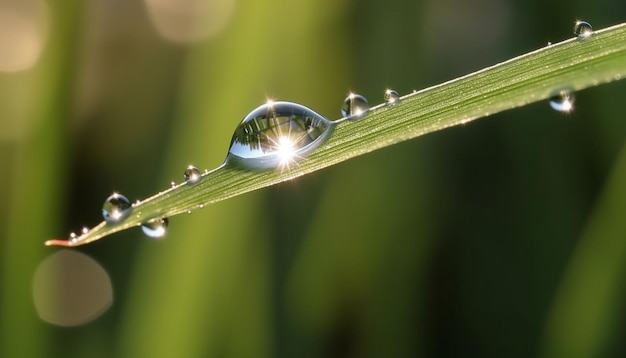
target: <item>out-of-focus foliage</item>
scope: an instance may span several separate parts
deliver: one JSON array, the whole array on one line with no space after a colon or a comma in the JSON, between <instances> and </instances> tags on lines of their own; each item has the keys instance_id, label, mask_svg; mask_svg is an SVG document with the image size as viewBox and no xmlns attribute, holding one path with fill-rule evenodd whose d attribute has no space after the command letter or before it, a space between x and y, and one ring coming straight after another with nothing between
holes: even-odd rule
<instances>
[{"instance_id":1,"label":"out-of-focus foliage","mask_svg":"<svg viewBox=\"0 0 626 358\"><path fill-rule=\"evenodd\" d=\"M188 163L211 169L223 160L233 129L248 111L269 98L300 102L331 118L338 118L341 101L350 89L378 103L386 86L403 93L447 80L570 36L574 19L583 18L600 28L624 21L625 5L615 0L602 2L442 1L263 1L174 0L57 2L5 0L0 5L0 155L5 170L0 177L0 278L0 356L126 357L283 356L315 357L344 356L512 357L547 356L613 357L626 353L619 336L626 329L620 285L626 273L621 260L626 231L618 217L626 204L623 176L626 84L620 82L577 93L577 108L567 117L540 103L395 146L288 183L240 197L173 219L165 241L146 240L138 229L77 250L91 256L108 272L113 288L113 306L93 322L67 329L39 320L33 300L33 280L39 264L58 250L43 247L42 241L100 221L99 205L115 189L136 200L179 180ZM67 280L70 272L48 286L50 300L81 292Z\"/></svg>"}]
</instances>

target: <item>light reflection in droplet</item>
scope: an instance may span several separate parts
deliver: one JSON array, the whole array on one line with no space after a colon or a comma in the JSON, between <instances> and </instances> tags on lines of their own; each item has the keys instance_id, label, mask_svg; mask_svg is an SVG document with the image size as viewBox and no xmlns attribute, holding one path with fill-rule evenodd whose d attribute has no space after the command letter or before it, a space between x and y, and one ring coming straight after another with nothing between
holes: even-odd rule
<instances>
[{"instance_id":1,"label":"light reflection in droplet","mask_svg":"<svg viewBox=\"0 0 626 358\"><path fill-rule=\"evenodd\" d=\"M40 263L34 274L32 285L34 305L38 315L42 320L55 325L66 327L84 325L96 319L109 309L113 301L113 292L111 282L108 273L94 260L85 254L71 250L63 250L55 252Z\"/></svg>"},{"instance_id":2,"label":"light reflection in droplet","mask_svg":"<svg viewBox=\"0 0 626 358\"><path fill-rule=\"evenodd\" d=\"M130 213L132 209L132 206L130 202L125 196L118 193L114 193L107 198L103 204L102 213L104 218L107 223L111 224L115 224L121 221L127 217Z\"/></svg>"},{"instance_id":3,"label":"light reflection in droplet","mask_svg":"<svg viewBox=\"0 0 626 358\"><path fill-rule=\"evenodd\" d=\"M398 92L392 89L387 89L384 94L384 100L386 104L394 104L398 102L400 98Z\"/></svg>"},{"instance_id":4,"label":"light reflection in droplet","mask_svg":"<svg viewBox=\"0 0 626 358\"><path fill-rule=\"evenodd\" d=\"M288 170L290 165L301 159L318 147L329 137L333 129L333 125L329 120L306 107L292 102L269 102L256 108L245 117L234 132L226 163L242 169L263 170L279 168Z\"/></svg>"},{"instance_id":5,"label":"light reflection in droplet","mask_svg":"<svg viewBox=\"0 0 626 358\"><path fill-rule=\"evenodd\" d=\"M575 96L573 91L566 89L562 89L553 93L549 100L550 106L555 110L560 112L567 113L573 111L574 107Z\"/></svg>"},{"instance_id":6,"label":"light reflection in droplet","mask_svg":"<svg viewBox=\"0 0 626 358\"><path fill-rule=\"evenodd\" d=\"M190 184L194 184L200 181L202 178L200 170L196 167L192 165L189 165L185 170L183 174L183 178L186 182Z\"/></svg>"},{"instance_id":7,"label":"light reflection in droplet","mask_svg":"<svg viewBox=\"0 0 626 358\"><path fill-rule=\"evenodd\" d=\"M278 139L277 145L277 149L276 147L277 154L280 158L280 165L288 165L294 158L296 151L296 145L294 141L291 137L287 136L283 136Z\"/></svg>"},{"instance_id":8,"label":"light reflection in droplet","mask_svg":"<svg viewBox=\"0 0 626 358\"><path fill-rule=\"evenodd\" d=\"M7 72L14 72L28 69L35 65L39 58L46 41L49 21L49 13L47 5L43 2L39 0L24 0L20 2L4 2L0 3L0 71Z\"/></svg>"},{"instance_id":9,"label":"light reflection in droplet","mask_svg":"<svg viewBox=\"0 0 626 358\"><path fill-rule=\"evenodd\" d=\"M358 118L368 111L369 111L370 107L368 101L364 96L351 92L345 99L343 104L341 108L341 115L345 117L349 117Z\"/></svg>"},{"instance_id":10,"label":"light reflection in droplet","mask_svg":"<svg viewBox=\"0 0 626 358\"><path fill-rule=\"evenodd\" d=\"M193 43L213 37L219 33L228 23L234 10L235 6L234 0L144 0L152 23L160 35L167 40L179 43Z\"/></svg>"},{"instance_id":11,"label":"light reflection in droplet","mask_svg":"<svg viewBox=\"0 0 626 358\"><path fill-rule=\"evenodd\" d=\"M169 222L167 218L161 218L163 219L158 219L151 222L142 224L141 227L142 230L145 235L151 238L160 239L166 236L168 224Z\"/></svg>"},{"instance_id":12,"label":"light reflection in droplet","mask_svg":"<svg viewBox=\"0 0 626 358\"><path fill-rule=\"evenodd\" d=\"M585 40L589 38L593 33L593 29L590 23L581 20L577 20L574 25L573 32L577 37L580 40Z\"/></svg>"}]
</instances>

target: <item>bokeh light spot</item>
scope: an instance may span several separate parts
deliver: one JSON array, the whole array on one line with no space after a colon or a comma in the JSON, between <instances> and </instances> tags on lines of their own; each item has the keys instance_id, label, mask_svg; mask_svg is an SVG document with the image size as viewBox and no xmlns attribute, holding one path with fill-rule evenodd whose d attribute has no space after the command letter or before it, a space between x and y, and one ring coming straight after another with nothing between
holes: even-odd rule
<instances>
[{"instance_id":1,"label":"bokeh light spot","mask_svg":"<svg viewBox=\"0 0 626 358\"><path fill-rule=\"evenodd\" d=\"M111 282L108 273L94 260L85 254L71 250L61 250L49 256L40 263L34 275L33 282L33 295L35 308L40 318L49 323L60 326L75 326L87 324L102 315L111 305L113 301L113 294Z\"/></svg>"},{"instance_id":2,"label":"bokeh light spot","mask_svg":"<svg viewBox=\"0 0 626 358\"><path fill-rule=\"evenodd\" d=\"M152 23L160 35L167 40L178 43L193 43L211 38L218 34L229 22L235 6L234 0L145 0L146 6Z\"/></svg>"},{"instance_id":3,"label":"bokeh light spot","mask_svg":"<svg viewBox=\"0 0 626 358\"><path fill-rule=\"evenodd\" d=\"M14 72L29 69L36 63L39 58L46 41L48 28L49 16L49 12L47 6L42 2L38 0L34 1L33 0L21 2L8 2L0 4L0 71L7 72Z\"/></svg>"}]
</instances>

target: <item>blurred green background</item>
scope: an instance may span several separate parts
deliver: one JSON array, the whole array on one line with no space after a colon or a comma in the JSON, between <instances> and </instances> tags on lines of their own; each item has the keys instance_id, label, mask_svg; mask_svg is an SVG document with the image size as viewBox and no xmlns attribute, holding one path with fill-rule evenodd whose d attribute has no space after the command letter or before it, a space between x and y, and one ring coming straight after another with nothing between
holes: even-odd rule
<instances>
[{"instance_id":1,"label":"blurred green background","mask_svg":"<svg viewBox=\"0 0 626 358\"><path fill-rule=\"evenodd\" d=\"M0 357L620 357L626 355L626 291L626 155L626 82L617 82L578 93L575 112L565 115L552 111L546 103L538 103L396 145L283 184L213 205L192 214L171 218L167 238L159 242L145 238L138 228L74 250L94 258L110 277L114 303L100 317L80 326L63 327L40 320L32 297L37 266L60 250L43 246L43 241L101 222L100 205L111 192L120 191L132 200L144 198L180 180L187 164L212 169L224 159L233 129L248 112L269 98L299 102L334 120L339 117L340 104L348 91L356 91L377 105L387 87L404 94L457 77L571 36L573 21L582 18L600 28L626 21L626 2L614 0L592 1L449 0L439 1L323 0L291 1L191 0L83 1L1 0L0 13L0 199ZM50 272L42 299L54 303L77 299L82 288L70 282L74 271Z\"/></svg>"}]
</instances>

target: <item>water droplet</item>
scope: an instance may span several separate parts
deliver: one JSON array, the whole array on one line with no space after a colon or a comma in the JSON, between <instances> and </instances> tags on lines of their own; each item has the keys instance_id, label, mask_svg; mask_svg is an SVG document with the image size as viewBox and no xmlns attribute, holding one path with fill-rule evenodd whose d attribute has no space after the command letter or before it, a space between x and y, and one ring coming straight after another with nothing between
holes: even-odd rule
<instances>
[{"instance_id":1,"label":"water droplet","mask_svg":"<svg viewBox=\"0 0 626 358\"><path fill-rule=\"evenodd\" d=\"M550 97L549 102L550 106L555 110L566 113L573 110L574 106L575 97L572 91L565 89L554 92L555 93Z\"/></svg>"},{"instance_id":2,"label":"water droplet","mask_svg":"<svg viewBox=\"0 0 626 358\"><path fill-rule=\"evenodd\" d=\"M577 20L574 25L573 32L577 37L580 40L585 40L589 38L593 33L593 29L590 23L581 20Z\"/></svg>"},{"instance_id":3,"label":"water droplet","mask_svg":"<svg viewBox=\"0 0 626 358\"><path fill-rule=\"evenodd\" d=\"M124 196L118 193L114 193L106 199L103 205L102 212L105 221L110 224L114 224L119 222L128 216L131 210L131 204L129 200Z\"/></svg>"},{"instance_id":4,"label":"water droplet","mask_svg":"<svg viewBox=\"0 0 626 358\"><path fill-rule=\"evenodd\" d=\"M88 233L89 231L90 230L86 227L83 227L82 229L82 233L83 235Z\"/></svg>"},{"instance_id":5,"label":"water droplet","mask_svg":"<svg viewBox=\"0 0 626 358\"><path fill-rule=\"evenodd\" d=\"M291 163L306 156L324 142L332 132L334 125L331 121L304 106L289 102L269 102L255 109L246 116L236 129L232 138L226 162L249 169L261 170L287 166Z\"/></svg>"},{"instance_id":6,"label":"water droplet","mask_svg":"<svg viewBox=\"0 0 626 358\"><path fill-rule=\"evenodd\" d=\"M172 188L176 187L176 183L173 181L170 182L170 187Z\"/></svg>"},{"instance_id":7,"label":"water droplet","mask_svg":"<svg viewBox=\"0 0 626 358\"><path fill-rule=\"evenodd\" d=\"M341 115L345 117L356 117L360 116L369 111L370 107L366 98L358 94L353 93L349 93L344 102L341 108Z\"/></svg>"},{"instance_id":8,"label":"water droplet","mask_svg":"<svg viewBox=\"0 0 626 358\"><path fill-rule=\"evenodd\" d=\"M160 219L157 219L148 223L143 223L141 226L143 233L147 236L151 238L155 238L159 239L164 237L167 231L168 222L168 218L164 218Z\"/></svg>"},{"instance_id":9,"label":"water droplet","mask_svg":"<svg viewBox=\"0 0 626 358\"><path fill-rule=\"evenodd\" d=\"M388 104L393 104L399 101L400 97L397 91L391 89L387 89L385 92L384 97L384 101Z\"/></svg>"},{"instance_id":10,"label":"water droplet","mask_svg":"<svg viewBox=\"0 0 626 358\"><path fill-rule=\"evenodd\" d=\"M198 182L202 178L200 170L196 167L192 165L189 165L184 172L183 176L185 181L186 181L190 184L194 184Z\"/></svg>"}]
</instances>

